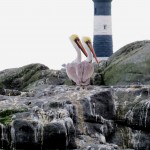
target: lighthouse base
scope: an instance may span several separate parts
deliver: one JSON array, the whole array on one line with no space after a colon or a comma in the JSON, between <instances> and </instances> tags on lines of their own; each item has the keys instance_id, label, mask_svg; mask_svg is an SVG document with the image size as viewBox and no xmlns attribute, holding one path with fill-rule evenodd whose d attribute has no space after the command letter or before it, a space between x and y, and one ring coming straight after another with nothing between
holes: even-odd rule
<instances>
[{"instance_id":1,"label":"lighthouse base","mask_svg":"<svg viewBox=\"0 0 150 150\"><path fill-rule=\"evenodd\" d=\"M97 57L97 59L99 62L103 61L107 61L109 57ZM93 62L96 63L95 59L93 57Z\"/></svg>"},{"instance_id":2,"label":"lighthouse base","mask_svg":"<svg viewBox=\"0 0 150 150\"><path fill-rule=\"evenodd\" d=\"M97 57L97 58L99 61L104 60L108 60L109 57Z\"/></svg>"}]
</instances>

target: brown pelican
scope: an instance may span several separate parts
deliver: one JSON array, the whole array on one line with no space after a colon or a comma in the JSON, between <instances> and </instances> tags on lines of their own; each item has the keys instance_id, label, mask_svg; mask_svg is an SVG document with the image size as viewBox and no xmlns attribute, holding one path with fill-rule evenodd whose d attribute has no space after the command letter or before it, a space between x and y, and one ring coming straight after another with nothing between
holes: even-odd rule
<instances>
[{"instance_id":1,"label":"brown pelican","mask_svg":"<svg viewBox=\"0 0 150 150\"><path fill-rule=\"evenodd\" d=\"M87 55L87 53L82 44L78 36L74 34L71 36L70 35L70 39L72 44L76 50L77 54L77 58L72 62L67 64L66 68L66 72L69 78L74 81L77 85L80 85L79 73L80 71L79 72L79 68L81 61L81 51L83 52L86 57Z\"/></svg>"},{"instance_id":2,"label":"brown pelican","mask_svg":"<svg viewBox=\"0 0 150 150\"><path fill-rule=\"evenodd\" d=\"M90 78L94 72L94 67L92 63L93 55L97 63L99 63L96 56L94 49L92 45L91 40L89 37L83 37L83 43L86 50L87 50L88 56L86 60L81 62L79 66L78 72L80 73L78 75L77 73L80 83L80 85L89 85L90 83Z\"/></svg>"}]
</instances>

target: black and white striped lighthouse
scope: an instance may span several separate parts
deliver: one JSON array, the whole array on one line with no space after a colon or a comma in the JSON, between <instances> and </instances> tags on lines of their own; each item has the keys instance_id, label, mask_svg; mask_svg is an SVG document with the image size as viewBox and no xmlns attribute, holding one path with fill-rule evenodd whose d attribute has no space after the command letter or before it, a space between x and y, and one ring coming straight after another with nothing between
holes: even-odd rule
<instances>
[{"instance_id":1,"label":"black and white striped lighthouse","mask_svg":"<svg viewBox=\"0 0 150 150\"><path fill-rule=\"evenodd\" d=\"M111 4L112 0L93 0L94 4L94 35L93 44L97 57L101 59L106 59L111 56L113 52L112 36L112 32L111 15Z\"/></svg>"}]
</instances>

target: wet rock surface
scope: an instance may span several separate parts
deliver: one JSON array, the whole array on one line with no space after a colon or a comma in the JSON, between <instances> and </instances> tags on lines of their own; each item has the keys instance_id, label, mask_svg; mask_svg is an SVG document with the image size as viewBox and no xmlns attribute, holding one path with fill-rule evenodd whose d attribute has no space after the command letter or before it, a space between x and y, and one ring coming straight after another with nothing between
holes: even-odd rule
<instances>
[{"instance_id":1,"label":"wet rock surface","mask_svg":"<svg viewBox=\"0 0 150 150\"><path fill-rule=\"evenodd\" d=\"M0 101L0 118L1 148L8 149L29 149L32 147L38 149L71 149L89 149L93 147L94 149L112 147L110 148L116 149L116 145L111 144L111 145L107 143L106 138L114 132L114 103L110 92L107 88L102 90L97 87L93 87L89 90L83 89L79 89L74 86L69 86L61 85L63 86L49 85L40 85L33 88L32 91L35 94L30 97L25 95L9 96L6 95L2 96L1 94L2 101ZM106 96L105 102L101 101ZM100 105L103 107L100 110Z\"/></svg>"},{"instance_id":2,"label":"wet rock surface","mask_svg":"<svg viewBox=\"0 0 150 150\"><path fill-rule=\"evenodd\" d=\"M28 94L24 93L16 96L4 95L0 95L0 145L1 149L41 149L45 150L52 149L69 149L114 150L119 149L149 150L150 146L150 134L149 128L150 124L149 94L150 87L146 86L125 86L115 87L93 86L88 89L77 88L76 86L42 84L32 88L32 94Z\"/></svg>"},{"instance_id":3,"label":"wet rock surface","mask_svg":"<svg viewBox=\"0 0 150 150\"><path fill-rule=\"evenodd\" d=\"M17 149L28 150L32 149L41 150L51 150L58 149L62 150L66 149L85 150L150 150L150 85L139 85L99 86L91 85L84 88L75 86L66 76L65 70L61 71L50 70L46 66L39 64L32 64L16 69L10 69L0 72L0 149L9 150ZM96 72L97 74L101 74L101 71L107 66L106 62L100 66L95 66ZM100 75L100 82L98 78L92 78L91 83L92 84L102 83L102 76Z\"/></svg>"}]
</instances>

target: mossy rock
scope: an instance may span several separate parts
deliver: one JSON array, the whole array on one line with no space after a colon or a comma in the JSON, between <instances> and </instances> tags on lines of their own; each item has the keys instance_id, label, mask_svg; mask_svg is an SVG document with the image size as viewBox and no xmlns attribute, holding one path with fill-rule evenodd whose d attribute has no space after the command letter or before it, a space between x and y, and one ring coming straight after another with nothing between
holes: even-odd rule
<instances>
[{"instance_id":1,"label":"mossy rock","mask_svg":"<svg viewBox=\"0 0 150 150\"><path fill-rule=\"evenodd\" d=\"M64 84L69 86L74 85L76 84L71 80L69 78L65 80L64 83Z\"/></svg>"},{"instance_id":2,"label":"mossy rock","mask_svg":"<svg viewBox=\"0 0 150 150\"><path fill-rule=\"evenodd\" d=\"M51 70L46 66L42 64L30 64L19 68L9 69L5 70L0 72L0 89L11 89L16 90L23 91L27 89L30 90L30 86L32 89L33 85L35 86L38 84L42 83L47 84L60 85L64 84L65 80L66 80L67 76L65 72L62 72L58 70Z\"/></svg>"},{"instance_id":3,"label":"mossy rock","mask_svg":"<svg viewBox=\"0 0 150 150\"><path fill-rule=\"evenodd\" d=\"M1 82L0 84L0 94L3 95L4 93L4 86Z\"/></svg>"},{"instance_id":4,"label":"mossy rock","mask_svg":"<svg viewBox=\"0 0 150 150\"><path fill-rule=\"evenodd\" d=\"M3 86L4 88L8 89L12 89L21 90L29 84L29 82L34 82L34 81L39 79L40 78L39 73L40 72L43 70L45 70L49 68L41 64L31 64L29 65L18 68L11 69L7 69L3 71L0 72L0 82Z\"/></svg>"},{"instance_id":5,"label":"mossy rock","mask_svg":"<svg viewBox=\"0 0 150 150\"><path fill-rule=\"evenodd\" d=\"M150 84L150 41L138 41L140 42L136 42L129 44L122 48L111 56L108 61L107 63L107 67L104 69L103 76L105 85L122 85L141 84L146 84L146 85Z\"/></svg>"},{"instance_id":6,"label":"mossy rock","mask_svg":"<svg viewBox=\"0 0 150 150\"><path fill-rule=\"evenodd\" d=\"M1 110L0 113L0 123L4 125L9 125L12 121L12 117L14 114L27 111L27 109L20 108L22 109L13 109Z\"/></svg>"}]
</instances>

